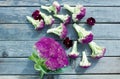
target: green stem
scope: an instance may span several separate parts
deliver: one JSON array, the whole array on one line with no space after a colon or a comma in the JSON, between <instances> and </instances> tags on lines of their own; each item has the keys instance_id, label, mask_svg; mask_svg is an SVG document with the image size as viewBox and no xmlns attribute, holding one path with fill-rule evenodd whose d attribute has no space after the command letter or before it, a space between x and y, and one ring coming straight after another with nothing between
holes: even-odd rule
<instances>
[{"instance_id":1,"label":"green stem","mask_svg":"<svg viewBox=\"0 0 120 79\"><path fill-rule=\"evenodd\" d=\"M42 19L43 17L45 21L45 17L46 19L47 17L44 13L40 12L40 14L42 17Z\"/></svg>"},{"instance_id":2,"label":"green stem","mask_svg":"<svg viewBox=\"0 0 120 79\"><path fill-rule=\"evenodd\" d=\"M64 21L62 20L66 17L63 15L54 15L54 16L62 21Z\"/></svg>"},{"instance_id":3,"label":"green stem","mask_svg":"<svg viewBox=\"0 0 120 79\"><path fill-rule=\"evenodd\" d=\"M72 13L74 13L74 7L70 7L69 5L65 4L64 3L64 8L65 8Z\"/></svg>"},{"instance_id":4,"label":"green stem","mask_svg":"<svg viewBox=\"0 0 120 79\"><path fill-rule=\"evenodd\" d=\"M72 52L77 52L77 41L74 41L73 48L72 47Z\"/></svg>"},{"instance_id":5,"label":"green stem","mask_svg":"<svg viewBox=\"0 0 120 79\"><path fill-rule=\"evenodd\" d=\"M85 55L85 51L83 51L82 54L83 56L82 57L83 61L88 61L87 58L86 53Z\"/></svg>"},{"instance_id":6,"label":"green stem","mask_svg":"<svg viewBox=\"0 0 120 79\"><path fill-rule=\"evenodd\" d=\"M27 20L31 23L32 23L35 28L37 27L37 21L36 23L37 19L36 21L32 18L30 16L26 16Z\"/></svg>"},{"instance_id":7,"label":"green stem","mask_svg":"<svg viewBox=\"0 0 120 79\"><path fill-rule=\"evenodd\" d=\"M41 8L47 10L50 14L51 12L51 7L47 6L41 6Z\"/></svg>"}]
</instances>

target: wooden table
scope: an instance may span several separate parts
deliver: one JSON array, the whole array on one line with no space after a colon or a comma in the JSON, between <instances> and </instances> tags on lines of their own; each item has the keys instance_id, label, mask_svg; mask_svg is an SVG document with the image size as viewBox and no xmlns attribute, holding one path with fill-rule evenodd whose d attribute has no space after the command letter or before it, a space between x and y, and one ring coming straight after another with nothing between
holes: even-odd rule
<instances>
[{"instance_id":1,"label":"wooden table","mask_svg":"<svg viewBox=\"0 0 120 79\"><path fill-rule=\"evenodd\" d=\"M85 17L78 23L80 24L86 28L87 30L91 30L94 34L94 41L98 44L107 48L107 51L105 55L102 59L98 60L94 60L89 57L90 55L90 50L88 46L89 45L83 45L79 44L79 51L81 56L81 50L82 52L85 48L88 52L88 56L92 64L91 68L85 69L78 67L78 65L81 58L80 56L76 61L74 59L73 61L67 69L58 74L49 74L45 76L45 79L74 79L120 79L120 0L68 0L58 0L61 5L66 4L64 3L69 4L73 6L77 4L83 4L87 9L87 13ZM63 42L58 37L52 34L46 34L46 30L51 27L45 27L43 30L39 31L35 31L32 25L27 21L25 16L27 15L31 15L31 14L34 10L39 9L41 4L46 4L48 5L52 3L52 1L38 0L0 0L0 79L39 79L39 75L37 71L35 71L33 67L33 63L29 59L28 61L28 56L30 56L32 52L32 47L34 44L40 37L45 36L52 37L60 41L58 42ZM86 20L89 17L93 17L96 19L97 23L91 28L90 28L85 24ZM73 28L72 27L72 22L68 27L69 33L68 35L71 39L76 40L77 36ZM52 26L58 26L60 22L60 21L56 20L55 24ZM61 13L65 14L68 13L65 9L62 9Z\"/></svg>"}]
</instances>

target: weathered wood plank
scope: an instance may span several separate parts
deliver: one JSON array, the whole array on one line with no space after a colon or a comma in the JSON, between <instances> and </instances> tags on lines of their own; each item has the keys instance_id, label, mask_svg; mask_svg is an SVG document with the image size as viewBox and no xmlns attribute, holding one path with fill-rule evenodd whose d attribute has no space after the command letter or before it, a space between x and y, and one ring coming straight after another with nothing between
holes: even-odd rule
<instances>
[{"instance_id":1,"label":"weathered wood plank","mask_svg":"<svg viewBox=\"0 0 120 79\"><path fill-rule=\"evenodd\" d=\"M94 60L90 58L89 60L92 64L92 66L90 68L86 69L84 69L78 66L80 59L79 57L75 62L74 60L74 65L72 62L70 66L62 70L61 72L57 73L58 74L86 74L93 73L91 74L102 73L120 73L120 57L105 57L103 58L98 61L99 60ZM20 75L25 74L38 74L38 72L34 70L33 66L33 62L32 62L29 60L25 58L0 58L0 73L1 75L10 74L8 75L13 74L22 74ZM57 74L55 73L48 73L51 74Z\"/></svg>"},{"instance_id":2,"label":"weathered wood plank","mask_svg":"<svg viewBox=\"0 0 120 79\"><path fill-rule=\"evenodd\" d=\"M1 14L0 18L1 16L0 21L0 23L29 23L26 19L27 14L28 15L31 16L31 15L34 10L41 8L39 7L0 7L0 16ZM87 11L86 16L80 21L82 22L86 22L86 19L89 17L94 17L96 20L96 22L120 22L120 18L119 20L120 14L119 16L120 12L120 7L87 7ZM68 12L64 9L62 9L61 13L65 14L70 13ZM59 22L57 19L55 23L60 23L60 20ZM113 17L114 15L114 19Z\"/></svg>"},{"instance_id":3,"label":"weathered wood plank","mask_svg":"<svg viewBox=\"0 0 120 79\"><path fill-rule=\"evenodd\" d=\"M51 28L49 26L45 26L45 28L40 31L38 31L34 30L33 26L30 24L1 24L0 27L0 40L38 40L40 37L45 36L52 37L58 40L60 40L58 36L53 34L48 34L46 33L47 29ZM80 25L84 27L88 30L91 30L94 34L94 39L120 39L120 33L119 35L120 29L120 24L97 24L91 28L89 26L81 24L83 25ZM67 25L68 30L68 34L67 36L74 40L75 40L79 37L77 37L77 33L76 32L72 26L73 25L69 25L68 27ZM59 24L55 24L51 27L59 26Z\"/></svg>"},{"instance_id":4,"label":"weathered wood plank","mask_svg":"<svg viewBox=\"0 0 120 79\"><path fill-rule=\"evenodd\" d=\"M68 79L66 78L71 79L80 79L78 78L85 79L119 79L120 77L120 75L54 75L54 77L52 78L57 79ZM19 76L17 75L18 76L14 75L16 76L0 76L0 79L39 79L41 78L37 75L38 76L25 75L20 76L22 75ZM48 76L45 76L44 79L48 79L49 78L49 74Z\"/></svg>"},{"instance_id":5,"label":"weathered wood plank","mask_svg":"<svg viewBox=\"0 0 120 79\"><path fill-rule=\"evenodd\" d=\"M95 0L73 0L75 1L71 0L67 1L69 0L57 0L61 5L66 4L72 5L76 5L76 1L77 3L78 4L82 4L86 6L120 6L119 2L120 4L120 1L118 0L106 0L108 1L104 0L97 1ZM38 6L42 4L46 4L49 5L55 0L8 0L10 1L6 0L0 0L0 6Z\"/></svg>"},{"instance_id":6,"label":"weathered wood plank","mask_svg":"<svg viewBox=\"0 0 120 79\"><path fill-rule=\"evenodd\" d=\"M26 57L30 56L33 50L32 48L34 44L36 41L0 41L0 57ZM119 54L120 50L119 51L120 47L120 41L118 40L95 40L96 43L101 46L106 47L107 51L106 50L105 56L120 56L120 52ZM81 56L81 52L86 49L87 51L87 55L91 55L91 53L90 49L88 45L84 45L78 44L78 51L80 52L80 56ZM70 49L65 48L65 47L62 43L62 41L59 41L60 44L61 42L62 47L64 47L67 53L68 53L72 50Z\"/></svg>"},{"instance_id":7,"label":"weathered wood plank","mask_svg":"<svg viewBox=\"0 0 120 79\"><path fill-rule=\"evenodd\" d=\"M39 0L0 0L0 6L38 6L39 4Z\"/></svg>"}]
</instances>

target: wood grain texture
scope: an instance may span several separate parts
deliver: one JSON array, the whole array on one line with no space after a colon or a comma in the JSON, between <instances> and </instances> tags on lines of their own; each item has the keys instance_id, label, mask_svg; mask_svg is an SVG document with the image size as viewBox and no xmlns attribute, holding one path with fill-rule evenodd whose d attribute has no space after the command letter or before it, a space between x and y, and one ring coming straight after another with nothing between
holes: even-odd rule
<instances>
[{"instance_id":1,"label":"wood grain texture","mask_svg":"<svg viewBox=\"0 0 120 79\"><path fill-rule=\"evenodd\" d=\"M73 0L75 1L71 0L67 1L69 0L56 0L57 1L62 5L64 4L75 5L76 5L76 3L77 1L77 4L81 4L87 6L120 6L120 3L119 5L120 1L118 0L102 0L98 1L94 0ZM54 1L56 1L54 0L0 0L0 6L38 6L42 4L47 5L53 4L51 3Z\"/></svg>"},{"instance_id":2,"label":"wood grain texture","mask_svg":"<svg viewBox=\"0 0 120 79\"><path fill-rule=\"evenodd\" d=\"M0 41L0 57L21 57L19 58L23 57L27 57L30 56L33 51L33 48L32 48L34 44L36 41ZM106 50L105 56L120 56L120 52L119 54L120 50L119 51L120 47L120 40L95 40L96 43L101 46L106 47L107 51ZM89 56L91 55L91 51L88 45L86 45L78 44L78 51L80 52L80 56L81 56L81 52L86 49L87 51L87 55ZM62 48L63 46L66 51L66 53L68 53L72 50L70 49L65 48L65 47L62 43L62 41L58 41L60 44L61 42Z\"/></svg>"},{"instance_id":3,"label":"wood grain texture","mask_svg":"<svg viewBox=\"0 0 120 79\"><path fill-rule=\"evenodd\" d=\"M26 20L26 16L31 16L31 15L33 11L40 8L41 7L0 7L0 16L1 14L0 18L1 16L0 21L0 23L30 23ZM87 9L86 16L80 21L82 22L86 22L86 19L89 17L94 17L96 20L96 22L116 22L120 23L120 18L119 20L120 14L119 16L120 12L120 7L86 7ZM61 11L62 14L66 14L69 13L67 10L63 9ZM60 21L56 20L55 24L56 23L60 23ZM44 12L46 12L45 10ZM114 15L114 19L113 17Z\"/></svg>"},{"instance_id":4,"label":"wood grain texture","mask_svg":"<svg viewBox=\"0 0 120 79\"><path fill-rule=\"evenodd\" d=\"M39 4L39 0L0 0L0 6L38 6Z\"/></svg>"},{"instance_id":5,"label":"wood grain texture","mask_svg":"<svg viewBox=\"0 0 120 79\"><path fill-rule=\"evenodd\" d=\"M101 59L98 61L99 60L95 60L91 58L89 58L89 60L92 64L90 68L86 69L84 69L78 66L79 62L80 62L80 58L79 57L76 61L72 61L74 62L70 64L71 65L66 68L62 69L62 71L58 73L47 73L50 74L87 74L91 73L89 74L93 73L91 74L102 73L119 73L120 75L120 57L105 57ZM19 74L17 75L22 74L20 75L25 74L38 74L38 72L34 70L33 66L33 62L32 62L26 58L0 58L0 70L1 68L0 73L1 75L10 74L8 75L12 74L10 75Z\"/></svg>"},{"instance_id":6,"label":"wood grain texture","mask_svg":"<svg viewBox=\"0 0 120 79\"><path fill-rule=\"evenodd\" d=\"M4 40L2 41L7 40L7 41L12 40L37 40L41 37L45 36L52 37L57 40L61 40L57 35L51 34L47 34L46 31L50 28L52 28L48 26L45 26L45 28L39 31L36 31L32 25L30 24L1 24L0 27L0 40ZM91 28L92 27L90 27L85 24L81 24L81 26L82 26L88 30L92 31L94 35L94 39L120 39L120 33L119 35L120 29L120 24L97 24ZM73 27L71 26L73 25L68 25L70 26L67 26L68 31L68 35L67 36L71 38L69 39L77 40L78 38L77 34ZM59 25L59 24L54 24L52 27L60 26Z\"/></svg>"},{"instance_id":7,"label":"wood grain texture","mask_svg":"<svg viewBox=\"0 0 120 79\"><path fill-rule=\"evenodd\" d=\"M79 78L84 79L119 79L120 77L120 75L53 75L53 78L51 79L68 79L66 78L71 79L81 79ZM22 75L16 75L18 76L15 75L13 76L0 76L0 79L40 79L38 75L35 76L33 75L34 76L28 75L27 76L25 75L20 76ZM44 75L46 76L42 79L50 79L51 76L49 75Z\"/></svg>"}]
</instances>

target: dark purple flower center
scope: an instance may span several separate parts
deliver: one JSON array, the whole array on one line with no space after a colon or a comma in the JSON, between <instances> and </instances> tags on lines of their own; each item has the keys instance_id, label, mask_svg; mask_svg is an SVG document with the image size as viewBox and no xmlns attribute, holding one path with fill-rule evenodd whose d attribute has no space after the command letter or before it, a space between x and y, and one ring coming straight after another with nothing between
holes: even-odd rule
<instances>
[{"instance_id":1,"label":"dark purple flower center","mask_svg":"<svg viewBox=\"0 0 120 79\"><path fill-rule=\"evenodd\" d=\"M41 20L42 18L40 14L39 15L39 10L35 10L32 14L32 17L36 20Z\"/></svg>"},{"instance_id":2,"label":"dark purple flower center","mask_svg":"<svg viewBox=\"0 0 120 79\"><path fill-rule=\"evenodd\" d=\"M73 46L73 41L68 38L70 37L66 37L63 42L64 45L68 48Z\"/></svg>"},{"instance_id":3,"label":"dark purple flower center","mask_svg":"<svg viewBox=\"0 0 120 79\"><path fill-rule=\"evenodd\" d=\"M93 26L95 24L96 20L92 17L91 17L87 19L87 23L88 25Z\"/></svg>"}]
</instances>

